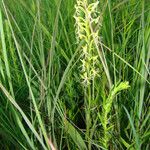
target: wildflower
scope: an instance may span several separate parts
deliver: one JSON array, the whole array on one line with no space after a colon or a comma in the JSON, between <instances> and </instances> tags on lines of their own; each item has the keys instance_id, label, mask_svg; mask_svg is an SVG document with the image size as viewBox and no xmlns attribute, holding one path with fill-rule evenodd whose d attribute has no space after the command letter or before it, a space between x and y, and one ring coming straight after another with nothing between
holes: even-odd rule
<instances>
[{"instance_id":1,"label":"wildflower","mask_svg":"<svg viewBox=\"0 0 150 150\"><path fill-rule=\"evenodd\" d=\"M81 78L83 82L82 82L84 86L87 86L87 84L90 84L93 79L94 78L98 75L99 71L97 68L98 59L98 55L96 50L95 47L94 41L95 40L99 41L99 32L98 28L95 30L92 29L97 26L98 26L99 18L97 11L97 9L99 2L97 1L93 3L90 4L89 5L87 0L77 0L77 3L75 7L76 11L75 15L74 17L76 22L75 24L76 28L77 42L78 42L84 39L85 43L82 48L82 53L81 64L82 62L81 68L82 66L81 73ZM94 40L92 39L94 38Z\"/></svg>"}]
</instances>

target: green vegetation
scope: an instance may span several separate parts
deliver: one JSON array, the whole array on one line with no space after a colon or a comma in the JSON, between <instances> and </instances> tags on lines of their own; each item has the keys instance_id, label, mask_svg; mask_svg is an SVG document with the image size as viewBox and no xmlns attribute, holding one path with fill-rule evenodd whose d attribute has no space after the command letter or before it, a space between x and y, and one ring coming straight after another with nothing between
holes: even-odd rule
<instances>
[{"instance_id":1,"label":"green vegetation","mask_svg":"<svg viewBox=\"0 0 150 150\"><path fill-rule=\"evenodd\" d=\"M150 79L149 63L150 61L150 0L1 0L0 3L0 149L5 150L46 150L50 149L55 150L133 150L150 150Z\"/></svg>"}]
</instances>

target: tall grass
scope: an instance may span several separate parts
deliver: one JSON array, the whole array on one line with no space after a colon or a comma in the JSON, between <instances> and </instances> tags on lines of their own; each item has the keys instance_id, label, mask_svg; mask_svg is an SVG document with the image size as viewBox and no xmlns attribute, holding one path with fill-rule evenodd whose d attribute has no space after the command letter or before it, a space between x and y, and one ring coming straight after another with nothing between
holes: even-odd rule
<instances>
[{"instance_id":1,"label":"tall grass","mask_svg":"<svg viewBox=\"0 0 150 150\"><path fill-rule=\"evenodd\" d=\"M150 53L150 2L145 0L122 0L107 1L89 0L72 0L68 1L58 0L1 0L0 3L0 149L46 149L93 150L105 149L118 150L124 149L139 150L149 150L150 146L150 111L149 107L150 103L150 97L149 93L150 89L149 71Z\"/></svg>"}]
</instances>

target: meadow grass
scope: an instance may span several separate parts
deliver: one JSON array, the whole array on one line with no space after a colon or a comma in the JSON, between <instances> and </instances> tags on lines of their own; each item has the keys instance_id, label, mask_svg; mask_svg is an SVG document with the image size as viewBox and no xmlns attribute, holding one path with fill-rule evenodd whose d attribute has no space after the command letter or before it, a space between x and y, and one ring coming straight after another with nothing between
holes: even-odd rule
<instances>
[{"instance_id":1,"label":"meadow grass","mask_svg":"<svg viewBox=\"0 0 150 150\"><path fill-rule=\"evenodd\" d=\"M149 150L150 148L150 83L149 77L150 73L149 69L150 55L150 2L147 0L76 0L1 0L0 3L0 149L39 150L46 150L50 149L55 150L101 150Z\"/></svg>"}]
</instances>

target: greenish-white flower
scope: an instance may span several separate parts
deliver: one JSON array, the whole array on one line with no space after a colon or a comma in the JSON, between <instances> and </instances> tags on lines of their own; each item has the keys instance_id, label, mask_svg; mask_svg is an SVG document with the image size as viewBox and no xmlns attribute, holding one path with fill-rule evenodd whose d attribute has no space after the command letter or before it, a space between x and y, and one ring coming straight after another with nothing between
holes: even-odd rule
<instances>
[{"instance_id":1,"label":"greenish-white flower","mask_svg":"<svg viewBox=\"0 0 150 150\"><path fill-rule=\"evenodd\" d=\"M74 17L76 21L76 25L75 23L76 29L77 41L80 42L80 41L84 41L85 44L82 47L82 54L81 63L82 61L81 70L81 76L83 83L85 86L91 83L92 80L98 75L99 71L97 67L98 60L98 56L97 52L95 48L94 40L99 40L99 28L97 28L99 24L99 20L100 20L97 10L97 9L99 2L97 1L93 3L89 4L87 0L77 0L77 4L75 6L76 11Z\"/></svg>"}]
</instances>

